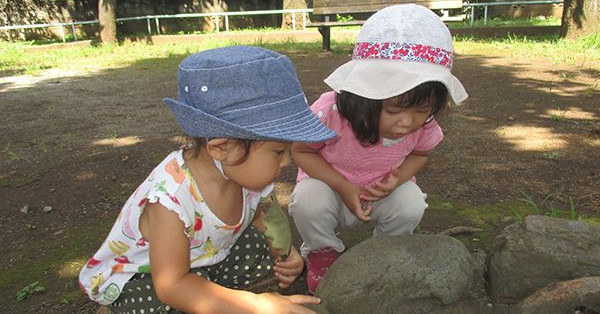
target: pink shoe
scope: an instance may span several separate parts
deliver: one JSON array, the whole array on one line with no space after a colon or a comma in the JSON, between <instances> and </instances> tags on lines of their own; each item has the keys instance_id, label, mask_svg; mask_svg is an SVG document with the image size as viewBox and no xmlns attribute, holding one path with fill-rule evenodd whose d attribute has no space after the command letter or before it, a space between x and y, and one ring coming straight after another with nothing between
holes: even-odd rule
<instances>
[{"instance_id":1,"label":"pink shoe","mask_svg":"<svg viewBox=\"0 0 600 314\"><path fill-rule=\"evenodd\" d=\"M319 284L321 279L325 276L330 266L336 261L340 254L331 247L323 247L316 250L309 252L307 259L307 277L308 291L312 294L314 294Z\"/></svg>"}]
</instances>

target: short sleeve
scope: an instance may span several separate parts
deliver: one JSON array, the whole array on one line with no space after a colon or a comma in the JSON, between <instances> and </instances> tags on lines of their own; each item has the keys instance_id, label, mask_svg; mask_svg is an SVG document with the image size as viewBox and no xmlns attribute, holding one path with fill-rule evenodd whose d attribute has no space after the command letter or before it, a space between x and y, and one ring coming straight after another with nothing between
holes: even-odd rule
<instances>
[{"instance_id":1,"label":"short sleeve","mask_svg":"<svg viewBox=\"0 0 600 314\"><path fill-rule=\"evenodd\" d=\"M185 192L185 187L186 182L183 168L177 158L173 158L162 163L155 169L146 183L150 184L146 198L151 203L159 203L169 210L175 212L185 225L186 229L194 224L194 213L189 203L188 197L189 193Z\"/></svg>"},{"instance_id":2,"label":"short sleeve","mask_svg":"<svg viewBox=\"0 0 600 314\"><path fill-rule=\"evenodd\" d=\"M419 138L417 144L414 149L420 151L429 151L435 148L442 140L444 136L441 128L435 119L427 123L421 128Z\"/></svg>"},{"instance_id":3,"label":"short sleeve","mask_svg":"<svg viewBox=\"0 0 600 314\"><path fill-rule=\"evenodd\" d=\"M261 190L260 194L261 198L263 198L267 197L273 192L274 188L274 183L272 183L268 185L268 186Z\"/></svg>"},{"instance_id":4,"label":"short sleeve","mask_svg":"<svg viewBox=\"0 0 600 314\"><path fill-rule=\"evenodd\" d=\"M331 130L339 134L340 117L337 111L336 98L336 93L332 91L322 94L313 104L310 108L313 113L321 122ZM337 140L334 138L323 142L309 143L304 143L308 146L314 149L319 149L327 144Z\"/></svg>"}]
</instances>

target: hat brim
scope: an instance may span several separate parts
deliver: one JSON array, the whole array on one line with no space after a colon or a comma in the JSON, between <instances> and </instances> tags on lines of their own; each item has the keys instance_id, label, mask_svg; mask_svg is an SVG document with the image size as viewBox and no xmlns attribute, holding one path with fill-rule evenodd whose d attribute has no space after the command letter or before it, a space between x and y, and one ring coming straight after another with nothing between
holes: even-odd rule
<instances>
[{"instance_id":1,"label":"hat brim","mask_svg":"<svg viewBox=\"0 0 600 314\"><path fill-rule=\"evenodd\" d=\"M323 142L336 136L336 134L321 123L317 117L306 106L306 111L299 112L293 116L277 121L277 123L267 121L261 125L244 127L229 122L209 114L203 111L171 98L165 98L164 101L174 113L176 118L186 134L193 137L216 138L231 138L257 140L290 141L307 142Z\"/></svg>"},{"instance_id":2,"label":"hat brim","mask_svg":"<svg viewBox=\"0 0 600 314\"><path fill-rule=\"evenodd\" d=\"M338 68L328 77L323 81L337 92L346 91L370 99L385 99L397 96L411 90L424 82L437 81L443 83L447 88L453 102L460 105L468 96L461 82L446 67L422 62L379 60L351 60Z\"/></svg>"}]
</instances>

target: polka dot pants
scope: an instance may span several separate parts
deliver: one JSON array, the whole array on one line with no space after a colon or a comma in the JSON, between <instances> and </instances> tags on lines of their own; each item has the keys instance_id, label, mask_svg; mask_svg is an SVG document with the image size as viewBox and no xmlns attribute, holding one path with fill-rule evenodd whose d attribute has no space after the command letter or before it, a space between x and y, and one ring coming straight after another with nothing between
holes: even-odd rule
<instances>
[{"instance_id":1,"label":"polka dot pants","mask_svg":"<svg viewBox=\"0 0 600 314\"><path fill-rule=\"evenodd\" d=\"M223 261L215 265L190 269L193 273L226 287L238 289L243 289L260 281L272 275L273 259L269 251L265 236L251 225L242 234L231 250L230 255ZM118 299L109 306L113 313L145 314L150 313L182 313L161 302L156 296L150 274L136 274L124 287Z\"/></svg>"}]
</instances>

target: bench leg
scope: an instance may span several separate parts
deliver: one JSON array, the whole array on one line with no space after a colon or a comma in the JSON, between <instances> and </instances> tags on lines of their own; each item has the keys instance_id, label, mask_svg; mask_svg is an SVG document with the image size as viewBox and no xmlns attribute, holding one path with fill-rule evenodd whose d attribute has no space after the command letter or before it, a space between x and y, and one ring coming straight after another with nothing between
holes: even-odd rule
<instances>
[{"instance_id":1,"label":"bench leg","mask_svg":"<svg viewBox=\"0 0 600 314\"><path fill-rule=\"evenodd\" d=\"M322 49L326 51L330 51L330 27L326 26L322 27L319 27L318 29L323 38L322 45Z\"/></svg>"}]
</instances>

